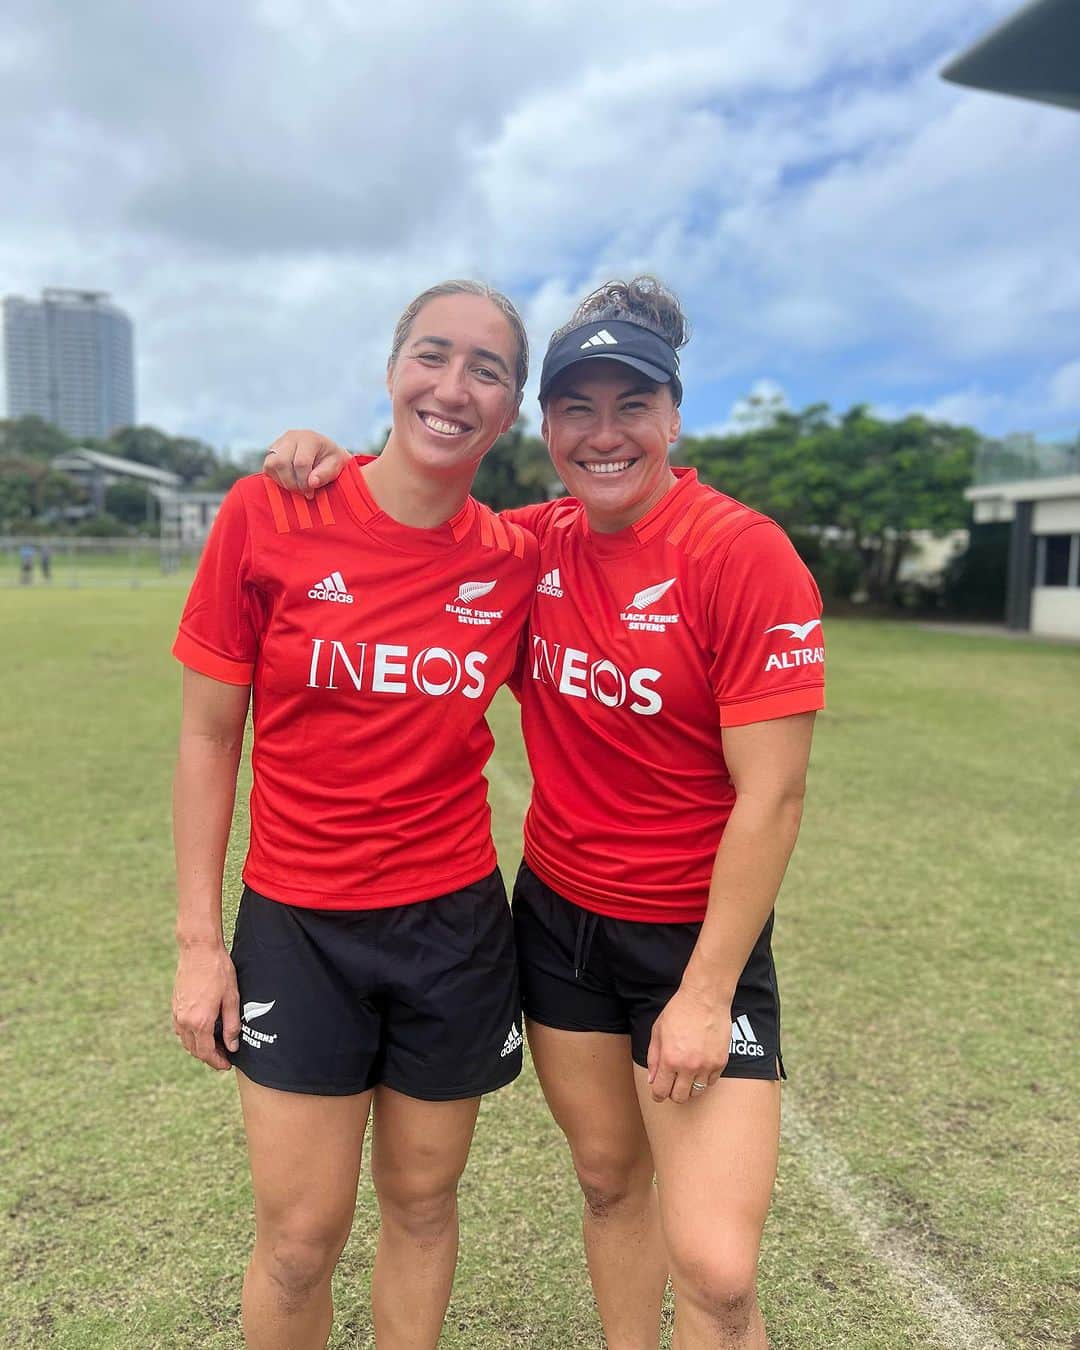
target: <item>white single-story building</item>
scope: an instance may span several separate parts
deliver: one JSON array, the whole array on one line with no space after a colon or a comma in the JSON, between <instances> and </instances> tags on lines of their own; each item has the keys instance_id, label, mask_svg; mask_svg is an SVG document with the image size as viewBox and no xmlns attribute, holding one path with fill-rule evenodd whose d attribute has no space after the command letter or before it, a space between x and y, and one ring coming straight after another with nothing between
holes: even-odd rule
<instances>
[{"instance_id":1,"label":"white single-story building","mask_svg":"<svg viewBox=\"0 0 1080 1350\"><path fill-rule=\"evenodd\" d=\"M136 461L81 447L53 458L51 467L70 476L84 486L97 511L104 511L105 489L119 482L137 482L155 495L162 491L176 491L183 481L176 473Z\"/></svg>"},{"instance_id":2,"label":"white single-story building","mask_svg":"<svg viewBox=\"0 0 1080 1350\"><path fill-rule=\"evenodd\" d=\"M1036 635L1080 638L1080 473L1065 476L972 486L964 494L973 504L975 524L1003 522L1012 523L1005 618L1010 629L1029 630Z\"/></svg>"},{"instance_id":3,"label":"white single-story building","mask_svg":"<svg viewBox=\"0 0 1080 1350\"><path fill-rule=\"evenodd\" d=\"M161 492L157 494L161 509L163 539L184 546L204 544L226 494L221 491L185 491L181 492Z\"/></svg>"}]
</instances>

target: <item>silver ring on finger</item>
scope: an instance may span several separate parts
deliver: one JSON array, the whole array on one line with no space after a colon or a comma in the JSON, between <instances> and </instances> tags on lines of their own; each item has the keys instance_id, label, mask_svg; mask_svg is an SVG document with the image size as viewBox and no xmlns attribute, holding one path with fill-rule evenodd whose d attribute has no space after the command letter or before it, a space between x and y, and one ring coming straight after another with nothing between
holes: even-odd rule
<instances>
[{"instance_id":1,"label":"silver ring on finger","mask_svg":"<svg viewBox=\"0 0 1080 1350\"><path fill-rule=\"evenodd\" d=\"M709 1085L706 1083L699 1082L695 1079L691 1085L691 1091L696 1092L702 1092L706 1090Z\"/></svg>"}]
</instances>

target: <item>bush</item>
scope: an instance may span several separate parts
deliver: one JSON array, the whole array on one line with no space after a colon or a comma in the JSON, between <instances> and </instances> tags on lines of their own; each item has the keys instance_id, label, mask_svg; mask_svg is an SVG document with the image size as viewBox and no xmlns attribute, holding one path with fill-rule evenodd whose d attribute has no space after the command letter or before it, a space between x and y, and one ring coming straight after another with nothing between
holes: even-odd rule
<instances>
[{"instance_id":1,"label":"bush","mask_svg":"<svg viewBox=\"0 0 1080 1350\"><path fill-rule=\"evenodd\" d=\"M129 526L109 513L104 513L82 520L74 529L73 534L79 537L107 538L112 537L130 537L135 533Z\"/></svg>"},{"instance_id":2,"label":"bush","mask_svg":"<svg viewBox=\"0 0 1080 1350\"><path fill-rule=\"evenodd\" d=\"M1005 609L1011 524L1007 523L972 525L968 549L951 561L946 570L943 596L944 608L951 613L967 617L999 621L1004 618Z\"/></svg>"}]
</instances>

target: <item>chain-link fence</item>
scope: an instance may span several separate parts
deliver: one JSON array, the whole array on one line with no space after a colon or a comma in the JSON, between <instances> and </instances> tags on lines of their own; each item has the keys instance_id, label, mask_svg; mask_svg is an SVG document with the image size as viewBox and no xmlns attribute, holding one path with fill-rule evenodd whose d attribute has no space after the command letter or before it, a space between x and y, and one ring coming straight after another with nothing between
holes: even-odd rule
<instances>
[{"instance_id":1,"label":"chain-link fence","mask_svg":"<svg viewBox=\"0 0 1080 1350\"><path fill-rule=\"evenodd\" d=\"M201 550L201 545L164 545L159 539L31 536L0 536L0 586L123 587L182 585L190 581Z\"/></svg>"}]
</instances>

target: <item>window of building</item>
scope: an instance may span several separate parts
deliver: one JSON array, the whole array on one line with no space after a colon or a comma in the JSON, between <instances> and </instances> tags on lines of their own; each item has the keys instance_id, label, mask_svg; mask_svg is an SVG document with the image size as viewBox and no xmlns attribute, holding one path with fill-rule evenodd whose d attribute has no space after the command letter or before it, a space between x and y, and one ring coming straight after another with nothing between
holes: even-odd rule
<instances>
[{"instance_id":1,"label":"window of building","mask_svg":"<svg viewBox=\"0 0 1080 1350\"><path fill-rule=\"evenodd\" d=\"M1079 587L1078 566L1080 559L1080 535L1061 534L1038 536L1036 584L1045 587Z\"/></svg>"}]
</instances>

